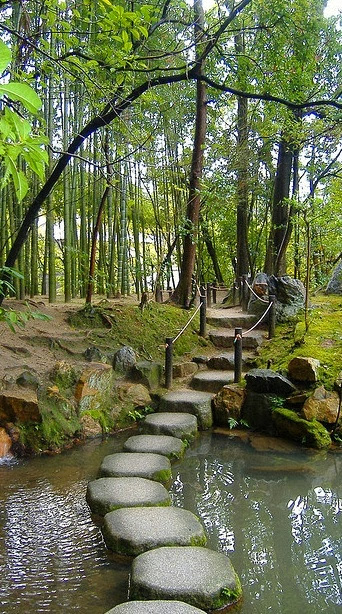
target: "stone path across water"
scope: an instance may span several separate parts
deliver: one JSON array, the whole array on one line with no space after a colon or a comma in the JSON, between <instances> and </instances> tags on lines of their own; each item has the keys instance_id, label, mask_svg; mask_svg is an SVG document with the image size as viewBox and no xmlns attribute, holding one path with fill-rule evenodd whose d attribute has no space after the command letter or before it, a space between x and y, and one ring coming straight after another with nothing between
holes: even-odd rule
<instances>
[{"instance_id":1,"label":"stone path across water","mask_svg":"<svg viewBox=\"0 0 342 614\"><path fill-rule=\"evenodd\" d=\"M145 435L137 435L129 437L124 444L124 451L134 452L153 453L164 455L171 460L180 459L184 454L186 446L182 439L166 435L152 435L149 434Z\"/></svg>"},{"instance_id":2,"label":"stone path across water","mask_svg":"<svg viewBox=\"0 0 342 614\"><path fill-rule=\"evenodd\" d=\"M215 612L236 602L242 595L240 582L228 557L205 547L206 539L205 531L199 519L189 511L170 506L170 498L165 488L159 483L143 477L103 477L88 484L87 500L92 510L105 516L102 530L108 548L117 553L135 556L132 566L129 601L113 608L106 614L199 614L206 611ZM217 364L210 365L216 373L208 375L208 371L203 371L193 378L192 387L169 392L161 399L159 413L148 415L142 423L143 434L129 437L124 445L124 452L106 457L101 466L102 475L116 475L119 471L130 475L154 477L146 469L153 458L162 456L165 461L181 458L185 449L185 440L188 444L198 433L198 429L210 428L212 424L212 410L211 403L213 394L232 378L232 373L227 370L222 373L222 368L231 366L232 357L226 352ZM218 347L232 347L233 341L232 332L226 329L215 336ZM259 332L244 341L244 345L254 348L263 337ZM224 316L220 312L219 319L214 323L224 327ZM155 487L161 489L155 499ZM234 324L243 325L240 318ZM164 498L164 490L168 498Z\"/></svg>"},{"instance_id":3,"label":"stone path across water","mask_svg":"<svg viewBox=\"0 0 342 614\"><path fill-rule=\"evenodd\" d=\"M171 464L169 459L163 455L152 453L124 452L106 456L101 464L100 473L102 477L140 477L163 483L164 484L169 482L172 476L171 471Z\"/></svg>"},{"instance_id":4,"label":"stone path across water","mask_svg":"<svg viewBox=\"0 0 342 614\"><path fill-rule=\"evenodd\" d=\"M180 546L205 546L207 540L204 528L197 517L190 511L175 507L153 508L131 508L119 509L106 514L102 530L107 547L115 552L131 556L135 556L151 549L169 545Z\"/></svg>"},{"instance_id":5,"label":"stone path across water","mask_svg":"<svg viewBox=\"0 0 342 614\"><path fill-rule=\"evenodd\" d=\"M204 614L204 611L187 604L179 601L159 600L152 601L133 601L118 605L105 614Z\"/></svg>"}]
</instances>

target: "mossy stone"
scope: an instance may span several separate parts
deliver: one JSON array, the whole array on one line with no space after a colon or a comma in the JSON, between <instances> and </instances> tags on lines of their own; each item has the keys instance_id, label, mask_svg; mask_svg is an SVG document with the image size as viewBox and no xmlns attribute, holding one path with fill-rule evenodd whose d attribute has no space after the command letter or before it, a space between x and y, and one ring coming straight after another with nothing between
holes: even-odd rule
<instances>
[{"instance_id":1,"label":"mossy stone","mask_svg":"<svg viewBox=\"0 0 342 614\"><path fill-rule=\"evenodd\" d=\"M315 420L309 421L301 418L293 411L282 408L274 408L272 415L272 419L278 434L293 440L301 442L310 447L321 449L329 448L331 444L331 439L329 434L322 424Z\"/></svg>"}]
</instances>

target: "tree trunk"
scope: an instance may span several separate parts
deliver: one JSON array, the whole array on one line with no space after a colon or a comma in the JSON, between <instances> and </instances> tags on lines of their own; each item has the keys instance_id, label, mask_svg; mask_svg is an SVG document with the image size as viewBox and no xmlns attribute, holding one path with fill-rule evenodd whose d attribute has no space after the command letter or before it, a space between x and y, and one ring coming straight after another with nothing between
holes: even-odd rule
<instances>
[{"instance_id":1,"label":"tree trunk","mask_svg":"<svg viewBox=\"0 0 342 614\"><path fill-rule=\"evenodd\" d=\"M196 116L195 133L189 182L189 192L184 230L185 234L183 248L183 252L179 282L172 296L172 300L185 308L189 308L191 299L192 279L195 263L196 245L200 208L200 199L201 181L203 166L203 153L205 140L207 111L206 104L206 85L197 79L196 88ZM200 54L200 40L203 35L204 19L202 0L194 0L195 36L197 59ZM197 70L199 75L202 73L203 63L199 62Z\"/></svg>"}]
</instances>

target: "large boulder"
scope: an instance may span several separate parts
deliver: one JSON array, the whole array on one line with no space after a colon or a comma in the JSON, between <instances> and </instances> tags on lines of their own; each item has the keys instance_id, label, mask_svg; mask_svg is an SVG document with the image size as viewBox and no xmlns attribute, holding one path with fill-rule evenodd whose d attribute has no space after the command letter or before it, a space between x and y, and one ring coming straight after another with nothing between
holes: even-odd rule
<instances>
[{"instance_id":1,"label":"large boulder","mask_svg":"<svg viewBox=\"0 0 342 614\"><path fill-rule=\"evenodd\" d=\"M307 357L294 357L290 362L288 366L288 373L291 378L297 381L308 382L316 382L318 379L318 371L320 364L319 360L313 358Z\"/></svg>"},{"instance_id":2,"label":"large boulder","mask_svg":"<svg viewBox=\"0 0 342 614\"><path fill-rule=\"evenodd\" d=\"M255 294L265 302L261 302L254 294L251 295L248 306L248 313L253 313L260 316L265 310L269 295L274 295L276 298L276 316L278 321L285 321L293 318L304 308L305 298L305 289L303 283L299 280L287 276L277 277L273 275L268 276L264 273L258 273L253 282L252 287Z\"/></svg>"},{"instance_id":3,"label":"large boulder","mask_svg":"<svg viewBox=\"0 0 342 614\"><path fill-rule=\"evenodd\" d=\"M341 260L336 267L330 280L327 286L326 291L327 294L334 294L341 295L342 293L342 260Z\"/></svg>"},{"instance_id":4,"label":"large boulder","mask_svg":"<svg viewBox=\"0 0 342 614\"><path fill-rule=\"evenodd\" d=\"M41 413L38 404L37 394L34 390L26 389L21 392L11 391L2 391L0 395L0 424L4 424L8 422L24 422L41 422Z\"/></svg>"},{"instance_id":5,"label":"large boulder","mask_svg":"<svg viewBox=\"0 0 342 614\"><path fill-rule=\"evenodd\" d=\"M275 394L259 393L247 390L246 397L241 410L241 417L250 428L270 434L274 435L275 431L272 419L272 414L275 403Z\"/></svg>"},{"instance_id":6,"label":"large boulder","mask_svg":"<svg viewBox=\"0 0 342 614\"><path fill-rule=\"evenodd\" d=\"M258 393L269 393L283 397L286 397L296 390L295 386L285 377L270 369L251 369L245 376L247 387L247 389Z\"/></svg>"},{"instance_id":7,"label":"large boulder","mask_svg":"<svg viewBox=\"0 0 342 614\"><path fill-rule=\"evenodd\" d=\"M314 419L327 424L335 424L338 415L339 403L339 396L337 392L332 392L325 390L324 386L321 386L316 389L312 395L305 401L302 412L303 417L307 420L312 420Z\"/></svg>"},{"instance_id":8,"label":"large boulder","mask_svg":"<svg viewBox=\"0 0 342 614\"><path fill-rule=\"evenodd\" d=\"M163 369L161 364L153 361L146 360L135 363L129 371L129 376L132 380L140 383L147 387L149 390L153 390L157 389L160 385L162 379L162 375Z\"/></svg>"},{"instance_id":9,"label":"large boulder","mask_svg":"<svg viewBox=\"0 0 342 614\"><path fill-rule=\"evenodd\" d=\"M103 363L91 363L91 365L83 371L77 383L75 391L75 399L78 404L79 410L81 414L86 411L102 409L112 405L112 393L114 385L114 374L111 366Z\"/></svg>"}]
</instances>

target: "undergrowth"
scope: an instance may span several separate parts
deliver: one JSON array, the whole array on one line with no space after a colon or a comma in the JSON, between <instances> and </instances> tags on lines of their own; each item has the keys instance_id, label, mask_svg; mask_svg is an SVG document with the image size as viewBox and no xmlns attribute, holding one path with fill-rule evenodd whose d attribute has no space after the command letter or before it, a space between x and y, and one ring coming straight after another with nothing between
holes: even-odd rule
<instances>
[{"instance_id":1,"label":"undergrowth","mask_svg":"<svg viewBox=\"0 0 342 614\"><path fill-rule=\"evenodd\" d=\"M331 389L342 368L342 296L320 295L313 298L310 306L308 331L305 326L304 317L295 323L277 324L275 337L263 345L259 354L259 366L265 366L270 360L272 370L286 370L291 359L296 356L311 357L320 361L319 379L326 388Z\"/></svg>"}]
</instances>

